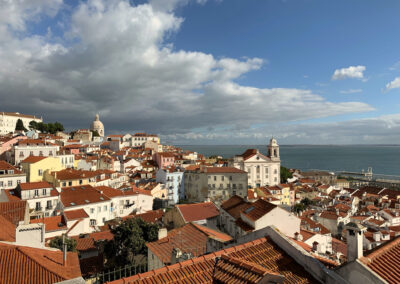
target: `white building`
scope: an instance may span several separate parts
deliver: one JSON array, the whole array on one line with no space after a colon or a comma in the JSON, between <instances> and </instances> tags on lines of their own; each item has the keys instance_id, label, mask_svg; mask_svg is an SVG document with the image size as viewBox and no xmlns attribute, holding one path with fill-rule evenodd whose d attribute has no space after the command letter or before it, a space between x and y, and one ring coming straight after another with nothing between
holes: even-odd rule
<instances>
[{"instance_id":1,"label":"white building","mask_svg":"<svg viewBox=\"0 0 400 284\"><path fill-rule=\"evenodd\" d=\"M21 119L26 129L29 129L29 123L32 121L36 121L37 123L42 122L42 119L32 115L29 115L21 114L17 112L13 113L14 112L0 112L0 135L9 134L7 133L14 132L15 130L18 119Z\"/></svg>"},{"instance_id":2,"label":"white building","mask_svg":"<svg viewBox=\"0 0 400 284\"><path fill-rule=\"evenodd\" d=\"M18 142L18 144L14 146L10 156L7 157L9 161L10 161L16 165L18 165L21 161L30 156L41 156L48 157L57 155L57 151L59 151L59 146L44 140L36 139L26 139Z\"/></svg>"},{"instance_id":3,"label":"white building","mask_svg":"<svg viewBox=\"0 0 400 284\"><path fill-rule=\"evenodd\" d=\"M18 184L26 182L26 174L4 161L0 161L0 196L1 194L3 189L14 189Z\"/></svg>"},{"instance_id":4,"label":"white building","mask_svg":"<svg viewBox=\"0 0 400 284\"><path fill-rule=\"evenodd\" d=\"M181 195L182 199L184 196L183 188L184 186L183 177L184 179L184 174L183 170L175 167L172 167L164 169L159 169L156 174L156 182L163 183L166 187L168 191L168 205L171 206L178 203Z\"/></svg>"},{"instance_id":5,"label":"white building","mask_svg":"<svg viewBox=\"0 0 400 284\"><path fill-rule=\"evenodd\" d=\"M276 141L276 140L272 138L268 146L268 156L263 155L256 149L248 149L241 155L236 156L229 162L230 166L240 169L248 173L248 183L250 187L254 188L269 185L276 185L280 184L280 169L281 163L279 151L279 146Z\"/></svg>"},{"instance_id":6,"label":"white building","mask_svg":"<svg viewBox=\"0 0 400 284\"><path fill-rule=\"evenodd\" d=\"M148 141L152 141L157 143L160 144L160 139L157 135L151 134L141 133L137 133L131 136L131 147L139 147L146 143Z\"/></svg>"}]
</instances>

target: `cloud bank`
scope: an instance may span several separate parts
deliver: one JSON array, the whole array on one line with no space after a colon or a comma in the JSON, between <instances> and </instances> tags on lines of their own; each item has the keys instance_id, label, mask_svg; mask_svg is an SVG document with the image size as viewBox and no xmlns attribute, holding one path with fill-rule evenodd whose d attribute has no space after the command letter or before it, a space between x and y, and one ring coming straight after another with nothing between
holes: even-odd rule
<instances>
[{"instance_id":1,"label":"cloud bank","mask_svg":"<svg viewBox=\"0 0 400 284\"><path fill-rule=\"evenodd\" d=\"M331 79L334 80L341 80L350 78L351 79L362 79L364 78L364 74L363 73L366 69L366 67L364 66L358 65L360 66L350 66L346 68L336 69L333 74Z\"/></svg>"}]
</instances>

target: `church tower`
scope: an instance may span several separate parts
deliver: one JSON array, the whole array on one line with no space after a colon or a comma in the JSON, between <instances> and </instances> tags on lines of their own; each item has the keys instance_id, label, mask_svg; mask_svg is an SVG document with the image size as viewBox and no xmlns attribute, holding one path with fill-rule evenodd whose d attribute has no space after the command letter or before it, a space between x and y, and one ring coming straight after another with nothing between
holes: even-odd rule
<instances>
[{"instance_id":1,"label":"church tower","mask_svg":"<svg viewBox=\"0 0 400 284\"><path fill-rule=\"evenodd\" d=\"M277 143L276 139L275 139L272 137L268 146L268 157L273 161L280 161L279 145Z\"/></svg>"}]
</instances>

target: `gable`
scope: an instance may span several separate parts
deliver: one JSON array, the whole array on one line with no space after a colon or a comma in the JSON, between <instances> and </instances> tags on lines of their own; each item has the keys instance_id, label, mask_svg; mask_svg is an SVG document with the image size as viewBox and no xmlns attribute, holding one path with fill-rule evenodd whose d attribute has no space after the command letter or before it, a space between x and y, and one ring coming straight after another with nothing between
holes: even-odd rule
<instances>
[{"instance_id":1,"label":"gable","mask_svg":"<svg viewBox=\"0 0 400 284\"><path fill-rule=\"evenodd\" d=\"M272 162L271 159L264 155L259 153L258 153L256 154L255 154L244 160L246 161L243 162L247 163L260 162L266 162L270 163Z\"/></svg>"}]
</instances>

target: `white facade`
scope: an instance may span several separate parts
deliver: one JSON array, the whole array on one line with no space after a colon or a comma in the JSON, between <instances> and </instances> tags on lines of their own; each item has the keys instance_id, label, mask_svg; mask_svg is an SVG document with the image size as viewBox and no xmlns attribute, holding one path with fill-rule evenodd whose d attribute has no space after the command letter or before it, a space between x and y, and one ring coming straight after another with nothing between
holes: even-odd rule
<instances>
[{"instance_id":1,"label":"white facade","mask_svg":"<svg viewBox=\"0 0 400 284\"><path fill-rule=\"evenodd\" d=\"M74 154L64 154L62 155L57 155L57 158L59 158L61 163L64 168L74 168L75 156Z\"/></svg>"},{"instance_id":2,"label":"white facade","mask_svg":"<svg viewBox=\"0 0 400 284\"><path fill-rule=\"evenodd\" d=\"M64 211L69 211L73 210L82 209L89 215L90 219L90 226L103 226L105 221L112 219L111 208L111 200L105 200L103 201L95 202L87 204L79 205L75 206L68 204L67 203L68 206L64 205Z\"/></svg>"},{"instance_id":3,"label":"white facade","mask_svg":"<svg viewBox=\"0 0 400 284\"><path fill-rule=\"evenodd\" d=\"M21 119L26 129L29 129L29 123L32 121L36 121L37 123L42 122L42 118L38 118L34 116L30 115L24 115L17 112L15 113L0 112L0 135L9 134L7 133L14 132L15 130L18 119Z\"/></svg>"},{"instance_id":4,"label":"white facade","mask_svg":"<svg viewBox=\"0 0 400 284\"><path fill-rule=\"evenodd\" d=\"M160 141L160 140L158 136L149 134L141 133L137 133L131 137L131 147L139 147L143 145L148 141L152 141L158 143L159 145Z\"/></svg>"},{"instance_id":5,"label":"white facade","mask_svg":"<svg viewBox=\"0 0 400 284\"><path fill-rule=\"evenodd\" d=\"M280 169L281 163L279 153L279 145L277 144L275 139L271 139L270 143L268 147L268 156L263 155L256 149L249 149L242 155L234 157L230 162L230 165L234 167L242 170L248 172L248 183L250 187L255 188L265 186L271 186L280 184Z\"/></svg>"},{"instance_id":6,"label":"white facade","mask_svg":"<svg viewBox=\"0 0 400 284\"><path fill-rule=\"evenodd\" d=\"M26 174L18 174L2 173L2 170L0 170L0 195L3 189L14 189L18 184L27 182L26 181Z\"/></svg>"},{"instance_id":7,"label":"white facade","mask_svg":"<svg viewBox=\"0 0 400 284\"><path fill-rule=\"evenodd\" d=\"M59 151L59 146L57 145L33 145L21 144L23 145L18 145L14 146L13 151L13 157L11 157L12 162L17 165L22 161L28 157L31 156L43 156L45 157L56 156L58 149Z\"/></svg>"}]
</instances>

